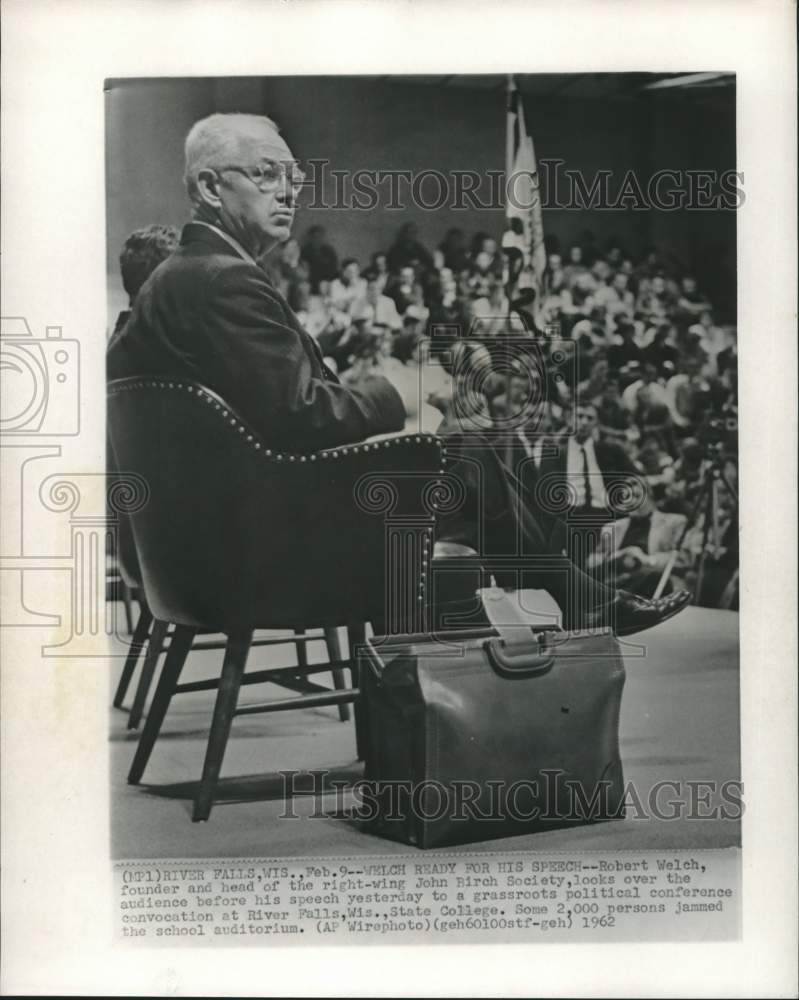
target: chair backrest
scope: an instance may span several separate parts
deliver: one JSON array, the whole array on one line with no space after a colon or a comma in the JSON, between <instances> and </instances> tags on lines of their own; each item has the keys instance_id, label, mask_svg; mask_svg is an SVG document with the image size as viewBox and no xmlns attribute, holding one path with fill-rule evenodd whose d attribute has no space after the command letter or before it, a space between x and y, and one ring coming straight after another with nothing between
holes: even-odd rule
<instances>
[{"instance_id":1,"label":"chair backrest","mask_svg":"<svg viewBox=\"0 0 799 1000\"><path fill-rule=\"evenodd\" d=\"M278 453L267 445L217 394L194 381L151 376L120 380L109 384L108 424L118 469L141 475L149 486L149 501L130 517L145 594L157 619L225 631L337 624L375 619L384 613L388 586L401 574L401 601L415 602L423 584L426 561L432 554L433 498L444 468L442 441L431 435L401 436L307 454Z\"/></svg>"}]
</instances>

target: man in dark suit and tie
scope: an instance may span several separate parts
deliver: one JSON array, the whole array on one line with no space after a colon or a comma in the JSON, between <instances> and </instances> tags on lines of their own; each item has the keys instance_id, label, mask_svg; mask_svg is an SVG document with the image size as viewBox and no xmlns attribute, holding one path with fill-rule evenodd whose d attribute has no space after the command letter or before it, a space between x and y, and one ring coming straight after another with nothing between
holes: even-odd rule
<instances>
[{"instance_id":1,"label":"man in dark suit and tie","mask_svg":"<svg viewBox=\"0 0 799 1000\"><path fill-rule=\"evenodd\" d=\"M574 560L582 566L597 546L602 526L621 512L617 507L618 498L625 495L629 498L630 484L639 481L633 463L621 446L601 439L598 432L598 410L592 403L582 403L577 405L575 433L551 439L542 445L536 485L536 500L562 521L566 534L565 546Z\"/></svg>"},{"instance_id":2,"label":"man in dark suit and tie","mask_svg":"<svg viewBox=\"0 0 799 1000\"><path fill-rule=\"evenodd\" d=\"M559 486L561 496L568 490L568 503L566 512L571 517L609 520L614 514L612 498L613 487L637 474L634 465L622 447L616 443L600 440L598 433L598 413L594 404L578 404L576 411L575 433L555 438L543 445L538 473L539 493L543 494L550 485L554 491Z\"/></svg>"},{"instance_id":3,"label":"man in dark suit and tie","mask_svg":"<svg viewBox=\"0 0 799 1000\"><path fill-rule=\"evenodd\" d=\"M178 250L154 271L140 292L128 323L108 347L108 374L111 379L151 374L191 377L217 392L274 447L295 451L309 451L361 441L370 436L403 429L406 411L399 393L380 375L359 383L357 388L342 386L324 364L318 346L303 329L281 293L273 287L257 260L289 237L302 177L290 149L270 119L251 115L217 114L196 123L187 136L185 178L194 218L184 229ZM530 510L521 510L501 462L486 441L455 428L447 449L453 458L447 470L462 479L468 499L463 509L440 525L439 538L485 549L481 555L514 547L521 533L534 577L536 552L561 560L563 572L548 575L554 582L548 588L562 607L567 628L613 625L620 635L643 630L678 612L687 602L688 595L659 602L646 601L621 591L611 591L583 574L559 552L550 555L549 540ZM580 577L585 597L580 606L570 603L573 577Z\"/></svg>"}]
</instances>

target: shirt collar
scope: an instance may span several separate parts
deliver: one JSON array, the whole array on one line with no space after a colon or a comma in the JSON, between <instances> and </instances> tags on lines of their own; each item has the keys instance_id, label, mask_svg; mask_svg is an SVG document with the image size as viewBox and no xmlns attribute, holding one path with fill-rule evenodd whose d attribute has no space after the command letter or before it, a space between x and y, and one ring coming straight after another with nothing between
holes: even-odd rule
<instances>
[{"instance_id":1,"label":"shirt collar","mask_svg":"<svg viewBox=\"0 0 799 1000\"><path fill-rule=\"evenodd\" d=\"M248 251L244 249L240 243L222 229L217 226L205 221L195 219L193 224L204 226L210 229L227 242L243 259L257 267L257 262Z\"/></svg>"},{"instance_id":2,"label":"shirt collar","mask_svg":"<svg viewBox=\"0 0 799 1000\"><path fill-rule=\"evenodd\" d=\"M587 453L593 453L594 449L594 441L593 437L589 437L584 443L580 444L574 436L570 436L569 441L571 446L578 451L583 447Z\"/></svg>"}]
</instances>

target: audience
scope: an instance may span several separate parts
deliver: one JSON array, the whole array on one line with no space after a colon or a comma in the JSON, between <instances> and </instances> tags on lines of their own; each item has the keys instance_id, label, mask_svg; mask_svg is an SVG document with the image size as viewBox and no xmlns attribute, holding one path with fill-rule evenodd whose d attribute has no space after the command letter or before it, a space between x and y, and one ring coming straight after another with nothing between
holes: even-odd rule
<instances>
[{"instance_id":1,"label":"audience","mask_svg":"<svg viewBox=\"0 0 799 1000\"><path fill-rule=\"evenodd\" d=\"M600 247L592 233L585 232L562 253L557 238L548 233L544 286L537 291L521 282L509 297L506 279L521 270L521 254L485 231L468 238L460 228L449 229L440 244L428 250L414 223L403 224L392 244L371 254L363 274L357 257L341 259L321 226L311 226L301 243L291 239L262 263L271 280L286 295L304 327L348 385L382 374L406 391L417 386L418 406L409 414L405 429L436 431L437 421L457 419L456 394L465 390L478 397L469 403L482 430L525 397L524 374L502 365L504 338L527 339L536 345L542 360L543 405L536 407L536 421L503 444L507 459L530 477L533 459L538 472L552 470L543 441L565 441L578 413L582 430L592 425L584 441L589 477L599 488L590 500L578 487L577 506L589 507L602 493L602 463L609 452L624 470L634 469L649 484L653 524L665 525L669 515L691 516L709 462L704 430L714 418L737 418L737 348L735 327L721 323L692 271L649 247L638 260L613 236ZM177 245L178 232L170 227L149 227L130 235L121 258L123 281L132 301L146 275ZM481 374L467 386L455 368L466 356ZM729 435L722 447L734 479L738 468L734 435ZM568 454L566 466L584 469L583 449L578 457ZM570 341L577 350L573 365L559 344ZM609 526L606 540L615 549L617 538ZM653 569L654 561L640 560L639 570ZM635 520L621 532L644 530ZM639 544L643 556L655 555Z\"/></svg>"}]
</instances>

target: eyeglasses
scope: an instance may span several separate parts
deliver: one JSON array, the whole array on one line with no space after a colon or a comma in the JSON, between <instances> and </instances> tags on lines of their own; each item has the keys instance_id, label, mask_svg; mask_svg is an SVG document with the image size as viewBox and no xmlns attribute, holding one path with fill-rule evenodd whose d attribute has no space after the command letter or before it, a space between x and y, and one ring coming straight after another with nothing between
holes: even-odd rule
<instances>
[{"instance_id":1,"label":"eyeglasses","mask_svg":"<svg viewBox=\"0 0 799 1000\"><path fill-rule=\"evenodd\" d=\"M245 176L261 191L265 193L276 189L287 180L295 194L300 191L304 183L306 175L295 162L283 162L268 160L259 165L245 168L233 164L215 169L218 174L227 171L239 172Z\"/></svg>"}]
</instances>

